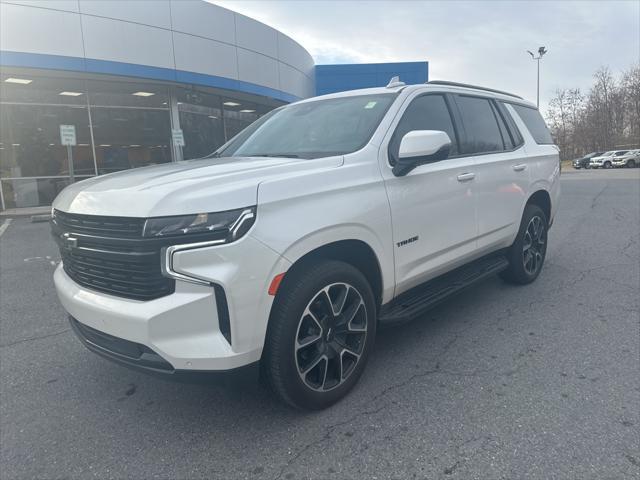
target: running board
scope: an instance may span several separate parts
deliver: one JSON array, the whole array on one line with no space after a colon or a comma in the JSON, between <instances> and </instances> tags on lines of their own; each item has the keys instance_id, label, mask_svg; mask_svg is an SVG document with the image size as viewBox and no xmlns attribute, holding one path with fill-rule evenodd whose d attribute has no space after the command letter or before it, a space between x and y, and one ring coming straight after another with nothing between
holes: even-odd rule
<instances>
[{"instance_id":1,"label":"running board","mask_svg":"<svg viewBox=\"0 0 640 480\"><path fill-rule=\"evenodd\" d=\"M450 296L481 280L500 272L508 267L508 260L501 254L493 254L481 258L415 287L408 291L403 293L387 304L382 307L379 317L380 326L405 323L423 314L434 306Z\"/></svg>"}]
</instances>

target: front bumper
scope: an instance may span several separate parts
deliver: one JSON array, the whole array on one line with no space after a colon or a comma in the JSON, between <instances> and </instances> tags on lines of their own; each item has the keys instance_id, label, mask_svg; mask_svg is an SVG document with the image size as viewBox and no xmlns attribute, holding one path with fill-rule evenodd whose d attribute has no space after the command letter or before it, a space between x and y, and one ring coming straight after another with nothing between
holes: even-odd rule
<instances>
[{"instance_id":1,"label":"front bumper","mask_svg":"<svg viewBox=\"0 0 640 480\"><path fill-rule=\"evenodd\" d=\"M129 368L168 379L187 382L209 382L213 380L232 383L255 382L259 375L259 363L255 362L245 366L229 370L208 371L194 370L176 370L159 355L146 346L109 335L82 324L69 315L69 321L72 329L81 342L91 351L107 359Z\"/></svg>"},{"instance_id":2,"label":"front bumper","mask_svg":"<svg viewBox=\"0 0 640 480\"><path fill-rule=\"evenodd\" d=\"M174 253L173 268L182 274L210 281L212 286L176 280L175 293L149 301L132 300L99 292L80 286L71 279L60 264L54 274L54 281L59 298L64 308L79 324L111 337L142 346L158 356L156 360L166 362L164 371L219 371L235 369L257 362L261 356L272 299L267 293L269 283L276 274L286 271L290 265L288 261L249 235L234 243L190 250ZM231 343L221 331L214 285L220 286L224 292L229 315ZM98 353L118 361L113 355L91 348Z\"/></svg>"}]
</instances>

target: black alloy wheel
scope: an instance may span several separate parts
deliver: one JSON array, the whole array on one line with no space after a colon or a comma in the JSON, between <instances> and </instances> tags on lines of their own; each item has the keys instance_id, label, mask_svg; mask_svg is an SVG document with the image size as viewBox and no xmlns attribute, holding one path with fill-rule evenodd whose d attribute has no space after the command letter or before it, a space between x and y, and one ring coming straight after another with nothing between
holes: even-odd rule
<instances>
[{"instance_id":1,"label":"black alloy wheel","mask_svg":"<svg viewBox=\"0 0 640 480\"><path fill-rule=\"evenodd\" d=\"M523 269L530 275L536 275L542 266L543 258L546 251L546 228L543 219L539 216L533 216L530 221L525 232L522 253Z\"/></svg>"},{"instance_id":2,"label":"black alloy wheel","mask_svg":"<svg viewBox=\"0 0 640 480\"><path fill-rule=\"evenodd\" d=\"M377 311L376 298L368 280L357 268L343 261L324 259L315 259L295 265L285 276L274 301L269 322L261 366L263 374L277 396L286 403L296 408L310 410L318 410L328 407L342 398L353 388L364 370L374 344L377 326Z\"/></svg>"},{"instance_id":3,"label":"black alloy wheel","mask_svg":"<svg viewBox=\"0 0 640 480\"><path fill-rule=\"evenodd\" d=\"M346 283L337 283L326 286L316 293L305 309L300 319L295 340L295 358L298 374L303 382L312 390L325 391L333 389L345 382L354 370L360 359L364 348L367 334L367 319L366 308L361 293L354 287Z\"/></svg>"}]
</instances>

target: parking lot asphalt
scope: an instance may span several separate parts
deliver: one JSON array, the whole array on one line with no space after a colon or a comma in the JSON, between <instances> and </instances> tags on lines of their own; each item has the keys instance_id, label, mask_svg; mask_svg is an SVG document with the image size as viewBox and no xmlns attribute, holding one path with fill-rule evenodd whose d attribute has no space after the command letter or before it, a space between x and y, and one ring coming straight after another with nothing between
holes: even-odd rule
<instances>
[{"instance_id":1,"label":"parking lot asphalt","mask_svg":"<svg viewBox=\"0 0 640 480\"><path fill-rule=\"evenodd\" d=\"M4 479L22 478L303 479L309 478L408 479L517 479L527 478L626 479L640 476L640 171L570 171L562 178L563 200L550 235L547 262L539 279L532 285L517 288L492 279L476 286L410 324L380 333L372 359L358 386L344 401L320 413L299 413L282 406L262 387L175 384L119 367L87 351L73 335L53 289L52 274L59 256L44 224L15 218L0 236L0 476Z\"/></svg>"}]
</instances>

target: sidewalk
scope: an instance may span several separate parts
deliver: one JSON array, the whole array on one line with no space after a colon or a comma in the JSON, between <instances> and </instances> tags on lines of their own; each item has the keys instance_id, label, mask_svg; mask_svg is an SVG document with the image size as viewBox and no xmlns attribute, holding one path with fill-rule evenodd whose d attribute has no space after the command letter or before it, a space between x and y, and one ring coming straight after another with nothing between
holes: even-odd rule
<instances>
[{"instance_id":1,"label":"sidewalk","mask_svg":"<svg viewBox=\"0 0 640 480\"><path fill-rule=\"evenodd\" d=\"M0 211L0 218L10 218L29 217L46 215L50 215L51 211L51 206L41 206L43 207L19 208L8 209Z\"/></svg>"}]
</instances>

